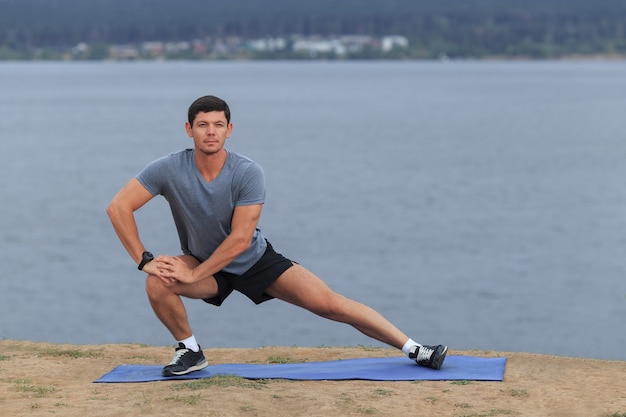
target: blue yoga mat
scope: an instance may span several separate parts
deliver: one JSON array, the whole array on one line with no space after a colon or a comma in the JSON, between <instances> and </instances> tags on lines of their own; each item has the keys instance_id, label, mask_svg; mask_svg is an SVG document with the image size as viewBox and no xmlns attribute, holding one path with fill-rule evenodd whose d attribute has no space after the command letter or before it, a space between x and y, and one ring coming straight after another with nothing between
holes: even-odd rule
<instances>
[{"instance_id":1,"label":"blue yoga mat","mask_svg":"<svg viewBox=\"0 0 626 417\"><path fill-rule=\"evenodd\" d=\"M208 378L219 375L233 375L249 379L326 380L362 380L385 381L448 380L502 381L504 374L506 358L486 358L463 356L448 356L440 370L435 370L419 366L405 357L389 358L366 358L319 362L279 364L229 364L211 365L199 371L177 377L165 377L161 375L162 365L120 365L94 382L100 383L148 382L152 381Z\"/></svg>"}]
</instances>

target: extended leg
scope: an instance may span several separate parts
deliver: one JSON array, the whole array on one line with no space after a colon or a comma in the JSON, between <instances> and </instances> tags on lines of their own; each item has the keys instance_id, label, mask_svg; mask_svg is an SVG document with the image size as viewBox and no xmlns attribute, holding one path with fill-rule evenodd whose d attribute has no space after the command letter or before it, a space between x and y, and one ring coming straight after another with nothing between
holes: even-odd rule
<instances>
[{"instance_id":1,"label":"extended leg","mask_svg":"<svg viewBox=\"0 0 626 417\"><path fill-rule=\"evenodd\" d=\"M406 350L407 356L419 365L440 369L446 356L447 345L425 346L415 343L380 314L371 308L334 292L319 278L309 271L299 265L294 265L282 274L266 291L270 295L306 309L325 318L351 325L364 334L399 349Z\"/></svg>"},{"instance_id":2,"label":"extended leg","mask_svg":"<svg viewBox=\"0 0 626 417\"><path fill-rule=\"evenodd\" d=\"M294 265L282 274L280 278L271 285L266 291L269 295L306 309L322 317L351 325L364 334L396 348L401 349L409 338L375 310L363 304L345 297L333 291L318 277L300 265Z\"/></svg>"}]
</instances>

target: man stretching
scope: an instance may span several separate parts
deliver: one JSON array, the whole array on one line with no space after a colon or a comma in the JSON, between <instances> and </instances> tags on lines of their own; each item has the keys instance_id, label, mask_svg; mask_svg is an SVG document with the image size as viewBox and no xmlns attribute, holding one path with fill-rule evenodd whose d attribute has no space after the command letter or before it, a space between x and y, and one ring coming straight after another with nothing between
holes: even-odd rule
<instances>
[{"instance_id":1,"label":"man stretching","mask_svg":"<svg viewBox=\"0 0 626 417\"><path fill-rule=\"evenodd\" d=\"M119 191L107 208L107 213L120 240L141 271L147 272L146 289L152 309L177 342L173 359L163 370L163 376L181 375L207 367L207 361L193 334L181 296L220 306L233 290L239 291L257 304L276 298L301 307L325 318L348 324L370 337L401 350L419 365L440 369L447 353L447 345L426 346L413 341L372 308L343 296L330 289L325 282L299 264L274 251L272 245L264 238L258 225L266 195L264 174L260 166L251 159L227 150L225 144L233 129L228 104L215 96L206 96L198 99L189 106L185 128L188 136L193 139L193 148L179 151L156 160L146 166ZM140 239L134 215L137 210L157 195L162 195L169 203L182 248L182 256L163 255L155 257L147 250Z\"/></svg>"}]
</instances>

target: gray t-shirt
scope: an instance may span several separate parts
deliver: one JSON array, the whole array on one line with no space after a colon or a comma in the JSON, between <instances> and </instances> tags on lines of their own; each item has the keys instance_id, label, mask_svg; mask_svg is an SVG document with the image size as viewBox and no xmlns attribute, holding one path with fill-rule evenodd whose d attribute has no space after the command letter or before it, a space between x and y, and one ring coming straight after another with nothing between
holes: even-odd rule
<instances>
[{"instance_id":1,"label":"gray t-shirt","mask_svg":"<svg viewBox=\"0 0 626 417\"><path fill-rule=\"evenodd\" d=\"M148 165L135 176L143 186L153 195L163 195L169 204L178 233L183 253L190 254L202 261L207 259L231 232L231 224L234 207L239 206L261 204L265 202L266 192L264 174L260 165L244 156L228 151L225 164L215 181L208 182L203 178L195 163L193 149L185 149L157 159ZM258 227L254 234L251 246L223 270L240 276L252 267L264 253L267 245Z\"/></svg>"}]
</instances>

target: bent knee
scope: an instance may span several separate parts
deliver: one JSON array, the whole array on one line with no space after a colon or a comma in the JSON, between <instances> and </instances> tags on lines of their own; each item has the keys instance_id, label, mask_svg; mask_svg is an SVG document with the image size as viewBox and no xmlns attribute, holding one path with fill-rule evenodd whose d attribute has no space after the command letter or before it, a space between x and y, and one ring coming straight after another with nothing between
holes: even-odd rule
<instances>
[{"instance_id":1,"label":"bent knee","mask_svg":"<svg viewBox=\"0 0 626 417\"><path fill-rule=\"evenodd\" d=\"M170 282L162 279L155 275L148 275L146 279L146 292L150 300L157 300L170 295L182 296L193 299L205 299L214 297L218 295L219 289L216 281L214 277L210 277L196 282L192 284L187 284L176 281Z\"/></svg>"},{"instance_id":2,"label":"bent knee","mask_svg":"<svg viewBox=\"0 0 626 417\"><path fill-rule=\"evenodd\" d=\"M151 298L156 298L160 294L161 294L165 291L170 291L165 284L160 278L155 275L148 275L146 279L145 287L147 295Z\"/></svg>"}]
</instances>

